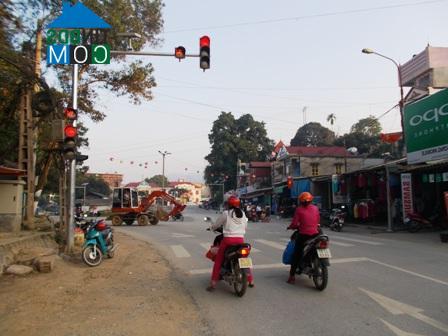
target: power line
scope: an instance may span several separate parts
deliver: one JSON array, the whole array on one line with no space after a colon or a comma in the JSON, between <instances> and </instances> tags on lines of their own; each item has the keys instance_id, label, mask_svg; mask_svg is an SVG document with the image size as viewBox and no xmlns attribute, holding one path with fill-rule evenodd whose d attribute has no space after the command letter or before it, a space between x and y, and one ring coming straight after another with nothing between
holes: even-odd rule
<instances>
[{"instance_id":1,"label":"power line","mask_svg":"<svg viewBox=\"0 0 448 336\"><path fill-rule=\"evenodd\" d=\"M256 25L285 22L292 21L298 21L317 18L351 14L364 13L382 10L415 6L430 4L435 3L444 2L448 0L432 0L428 1L424 1L416 2L405 4L399 4L375 7L356 9L315 14L273 19L265 20L253 21L223 25L203 27L180 29L163 32L165 34L183 32L198 31L229 28L247 26Z\"/></svg>"}]
</instances>

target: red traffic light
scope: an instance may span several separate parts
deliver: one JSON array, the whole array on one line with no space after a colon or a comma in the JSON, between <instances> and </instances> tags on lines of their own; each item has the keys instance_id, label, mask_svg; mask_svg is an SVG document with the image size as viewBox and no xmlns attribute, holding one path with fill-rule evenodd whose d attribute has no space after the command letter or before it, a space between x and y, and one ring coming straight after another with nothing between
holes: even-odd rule
<instances>
[{"instance_id":1,"label":"red traffic light","mask_svg":"<svg viewBox=\"0 0 448 336\"><path fill-rule=\"evenodd\" d=\"M64 127L64 133L65 137L69 138L73 138L76 137L77 133L77 129L74 126L68 125Z\"/></svg>"},{"instance_id":2,"label":"red traffic light","mask_svg":"<svg viewBox=\"0 0 448 336\"><path fill-rule=\"evenodd\" d=\"M175 57L179 59L180 60L185 58L186 56L186 50L183 46L179 46L175 48Z\"/></svg>"},{"instance_id":3,"label":"red traffic light","mask_svg":"<svg viewBox=\"0 0 448 336\"><path fill-rule=\"evenodd\" d=\"M207 36L202 36L200 39L200 47L210 47L210 38Z\"/></svg>"},{"instance_id":4,"label":"red traffic light","mask_svg":"<svg viewBox=\"0 0 448 336\"><path fill-rule=\"evenodd\" d=\"M71 121L76 120L77 116L77 112L74 108L70 107L68 107L64 109L64 114L66 119L71 120Z\"/></svg>"}]
</instances>

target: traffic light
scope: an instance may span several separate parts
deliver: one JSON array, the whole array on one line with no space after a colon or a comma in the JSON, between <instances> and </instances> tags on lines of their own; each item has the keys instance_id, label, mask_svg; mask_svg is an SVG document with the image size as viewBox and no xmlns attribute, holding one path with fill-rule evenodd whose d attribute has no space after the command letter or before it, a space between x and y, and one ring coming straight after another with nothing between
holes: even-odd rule
<instances>
[{"instance_id":1,"label":"traffic light","mask_svg":"<svg viewBox=\"0 0 448 336\"><path fill-rule=\"evenodd\" d=\"M175 48L175 57L180 61L186 57L186 50L183 46L179 46Z\"/></svg>"},{"instance_id":2,"label":"traffic light","mask_svg":"<svg viewBox=\"0 0 448 336\"><path fill-rule=\"evenodd\" d=\"M210 38L207 36L202 36L200 39L200 50L199 54L200 62L200 68L204 70L205 72L205 70L210 68Z\"/></svg>"},{"instance_id":3,"label":"traffic light","mask_svg":"<svg viewBox=\"0 0 448 336\"><path fill-rule=\"evenodd\" d=\"M63 152L64 158L68 160L73 160L76 156L76 143L77 129L75 125L75 122L77 118L77 111L71 107L64 108L64 112L66 123L64 129Z\"/></svg>"}]
</instances>

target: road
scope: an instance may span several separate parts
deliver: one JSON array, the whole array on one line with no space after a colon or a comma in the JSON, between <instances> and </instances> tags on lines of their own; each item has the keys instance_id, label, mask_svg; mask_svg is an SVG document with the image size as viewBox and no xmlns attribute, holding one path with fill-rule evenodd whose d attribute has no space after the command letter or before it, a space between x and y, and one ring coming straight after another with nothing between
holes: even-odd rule
<instances>
[{"instance_id":1,"label":"road","mask_svg":"<svg viewBox=\"0 0 448 336\"><path fill-rule=\"evenodd\" d=\"M287 221L274 219L271 223L249 223L246 239L253 247L252 256L254 264L255 287L249 289L243 298L237 298L227 284L220 283L217 290L210 294L205 289L210 279L211 262L203 256L215 235L205 229L208 225L202 221L204 216L216 218L219 214L192 206L185 209L185 222L161 222L156 226L139 227L135 225L116 229L155 244L174 267L176 274L196 301L216 335L327 335L331 336L366 335L431 336L448 335L448 245L411 234L393 234L373 235L363 228L346 227L344 233L326 232L330 237L330 245L333 257L329 273L329 285L323 293L314 289L312 280L302 276L298 278L295 285L287 285L288 267L281 264L281 256L291 231L285 232Z\"/></svg>"}]
</instances>

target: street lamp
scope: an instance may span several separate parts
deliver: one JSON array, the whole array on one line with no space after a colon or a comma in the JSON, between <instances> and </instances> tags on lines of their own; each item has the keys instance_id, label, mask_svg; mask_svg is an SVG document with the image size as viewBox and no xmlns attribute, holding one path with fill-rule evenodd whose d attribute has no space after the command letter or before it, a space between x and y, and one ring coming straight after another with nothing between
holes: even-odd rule
<instances>
[{"instance_id":1,"label":"street lamp","mask_svg":"<svg viewBox=\"0 0 448 336\"><path fill-rule=\"evenodd\" d=\"M166 189L165 188L165 156L170 155L172 154L166 151L166 150L162 152L162 151L159 150L158 152L163 156L162 171L162 190Z\"/></svg>"},{"instance_id":2,"label":"street lamp","mask_svg":"<svg viewBox=\"0 0 448 336\"><path fill-rule=\"evenodd\" d=\"M400 100L399 105L401 120L402 134L403 142L405 138L404 131L403 115L404 115L403 111L404 107L404 97L403 93L402 76L401 71L400 64L393 59L387 56L381 54L373 50L368 48L364 48L363 50L362 48L362 53L369 54L374 54L386 59L389 60L394 63L397 68L398 73L398 77L400 89Z\"/></svg>"}]
</instances>

